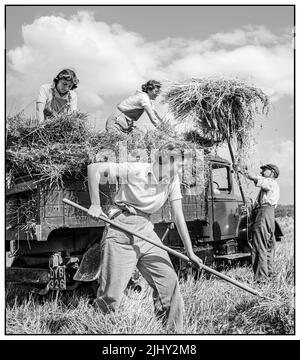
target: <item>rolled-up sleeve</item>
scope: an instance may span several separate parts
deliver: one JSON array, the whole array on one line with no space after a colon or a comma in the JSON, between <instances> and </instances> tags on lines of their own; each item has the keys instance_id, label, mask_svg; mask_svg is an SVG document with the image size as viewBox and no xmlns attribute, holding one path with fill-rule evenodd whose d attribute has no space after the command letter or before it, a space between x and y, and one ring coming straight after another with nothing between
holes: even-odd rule
<instances>
[{"instance_id":1,"label":"rolled-up sleeve","mask_svg":"<svg viewBox=\"0 0 300 360\"><path fill-rule=\"evenodd\" d=\"M139 96L139 103L141 107L146 108L152 108L152 106L149 96L145 93L141 93Z\"/></svg>"},{"instance_id":2,"label":"rolled-up sleeve","mask_svg":"<svg viewBox=\"0 0 300 360\"><path fill-rule=\"evenodd\" d=\"M177 199L182 199L182 196L180 188L180 182L179 177L177 174L174 178L174 179L170 185L169 196L170 201L179 200Z\"/></svg>"},{"instance_id":3,"label":"rolled-up sleeve","mask_svg":"<svg viewBox=\"0 0 300 360\"><path fill-rule=\"evenodd\" d=\"M44 104L46 103L49 96L49 91L47 85L42 85L40 88L38 93L36 102L39 103L44 103Z\"/></svg>"},{"instance_id":4,"label":"rolled-up sleeve","mask_svg":"<svg viewBox=\"0 0 300 360\"><path fill-rule=\"evenodd\" d=\"M120 183L126 184L130 182L132 176L134 176L139 170L139 164L126 162L122 163L115 163L111 162L109 165L109 173L110 177L114 178L118 178Z\"/></svg>"},{"instance_id":5,"label":"rolled-up sleeve","mask_svg":"<svg viewBox=\"0 0 300 360\"><path fill-rule=\"evenodd\" d=\"M273 186L273 182L272 179L265 178L261 177L259 177L257 181L256 186L261 188L265 190L271 190Z\"/></svg>"},{"instance_id":6,"label":"rolled-up sleeve","mask_svg":"<svg viewBox=\"0 0 300 360\"><path fill-rule=\"evenodd\" d=\"M72 93L70 107L71 111L77 111L77 95L73 90Z\"/></svg>"}]
</instances>

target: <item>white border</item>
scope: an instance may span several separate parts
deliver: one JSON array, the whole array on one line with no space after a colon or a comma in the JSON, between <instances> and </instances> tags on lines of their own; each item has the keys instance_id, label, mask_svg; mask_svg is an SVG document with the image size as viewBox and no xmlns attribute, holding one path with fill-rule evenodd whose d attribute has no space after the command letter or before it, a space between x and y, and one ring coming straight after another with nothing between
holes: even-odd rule
<instances>
[{"instance_id":1,"label":"white border","mask_svg":"<svg viewBox=\"0 0 300 360\"><path fill-rule=\"evenodd\" d=\"M297 293L296 316L296 336L291 336L241 335L174 335L170 336L164 335L97 335L44 335L24 335L16 336L4 335L5 329L5 324L4 311L5 307L4 288L4 256L5 252L3 236L2 236L0 255L0 266L1 282L0 307L1 311L0 320L0 339L27 340L77 340L86 339L95 341L134 340L144 341L151 340L171 340L175 343L181 340L195 340L201 349L201 340L263 340L276 339L293 340L300 339L299 332L299 296ZM82 1L58 1L44 2L31 0L30 2L6 1L2 3L0 18L4 23L5 12L4 5L54 5L81 5L85 6L89 5L159 5L246 5L295 5L295 1L283 1L275 0L271 1L267 0L263 1L232 1L228 2L220 0L214 1L206 1L202 3L199 1L190 1L186 2L180 1L149 1L125 1L120 0L116 1L108 0L100 2L93 0L89 0L87 5ZM4 87L4 55L1 59L1 72L2 76L1 87L1 114L4 115L4 110L5 94L2 94ZM4 200L4 176L5 172L4 167L4 155L0 170L1 182L0 198ZM5 124L2 119L0 127L2 151L4 152L4 144L2 144L4 138ZM0 203L3 210L3 215L1 218L1 229L5 235L4 216L4 204ZM299 249L300 245L296 243L296 250L295 257L299 260ZM296 288L299 282L299 265L297 265ZM2 49L5 49L4 32L1 38ZM297 92L295 104L299 104L300 99ZM295 224L297 224L299 219L298 213L296 212ZM298 202L298 195L296 190L295 207ZM296 20L299 12L297 5L296 7ZM296 165L295 173L297 177L298 170ZM297 161L297 147L295 154ZM296 84L298 84L297 77L296 78ZM5 27L3 22L2 29ZM297 37L296 39L296 48L297 46ZM296 132L295 136L298 137Z\"/></svg>"}]
</instances>

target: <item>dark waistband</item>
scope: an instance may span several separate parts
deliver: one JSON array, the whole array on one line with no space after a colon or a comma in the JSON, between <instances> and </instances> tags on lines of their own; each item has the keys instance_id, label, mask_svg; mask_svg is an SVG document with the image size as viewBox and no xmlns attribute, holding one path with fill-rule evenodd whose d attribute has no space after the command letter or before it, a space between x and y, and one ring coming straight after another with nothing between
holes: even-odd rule
<instances>
[{"instance_id":1,"label":"dark waistband","mask_svg":"<svg viewBox=\"0 0 300 360\"><path fill-rule=\"evenodd\" d=\"M265 204L254 206L256 207L252 210L254 210L262 208L271 208L275 209L275 205L272 205L268 203L263 203Z\"/></svg>"},{"instance_id":2,"label":"dark waistband","mask_svg":"<svg viewBox=\"0 0 300 360\"><path fill-rule=\"evenodd\" d=\"M112 216L111 214L110 219L113 219L119 215L124 212L126 212L134 216L142 216L146 218L150 218L150 214L144 212L139 210L136 208L130 205L124 204L114 204L110 211L112 211Z\"/></svg>"}]
</instances>

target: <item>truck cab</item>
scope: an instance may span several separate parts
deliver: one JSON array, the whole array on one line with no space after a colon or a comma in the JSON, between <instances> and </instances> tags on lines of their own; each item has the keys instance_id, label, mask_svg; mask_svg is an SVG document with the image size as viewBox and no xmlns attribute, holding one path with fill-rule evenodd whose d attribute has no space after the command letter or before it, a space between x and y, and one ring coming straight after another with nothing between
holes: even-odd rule
<instances>
[{"instance_id":1,"label":"truck cab","mask_svg":"<svg viewBox=\"0 0 300 360\"><path fill-rule=\"evenodd\" d=\"M241 234L244 230L244 224L249 225L249 220L242 207L243 203L241 195L230 162L224 159L218 157L210 158L210 181L208 201L209 203L209 214L211 221L211 237L215 244L214 249L214 258L228 260L246 257L250 257L249 246L243 246L242 241ZM246 240L246 245L248 244L249 236L248 232Z\"/></svg>"},{"instance_id":2,"label":"truck cab","mask_svg":"<svg viewBox=\"0 0 300 360\"><path fill-rule=\"evenodd\" d=\"M236 237L240 214L240 206L242 203L241 197L237 194L233 184L233 175L231 169L230 163L223 159L219 158L215 158L214 160L210 160L210 173L211 173L208 199L209 205L212 229L212 237L214 241L228 240Z\"/></svg>"},{"instance_id":3,"label":"truck cab","mask_svg":"<svg viewBox=\"0 0 300 360\"><path fill-rule=\"evenodd\" d=\"M243 259L250 259L251 254L249 245L250 237L250 222L247 212L243 208L243 203L239 188L235 178L231 163L227 160L218 156L207 155L205 159L208 174L207 179L206 186L199 199L197 205L202 204L205 208L201 216L198 211L195 217L191 219L191 210L193 206L192 202L193 196L189 195L189 204L185 205L185 195L183 198L183 208L189 232L195 253L208 265L221 262L231 263L236 260ZM178 250L183 250L181 241L175 230L165 239L165 244ZM172 259L176 266L180 271L184 271L186 265L176 259Z\"/></svg>"}]
</instances>

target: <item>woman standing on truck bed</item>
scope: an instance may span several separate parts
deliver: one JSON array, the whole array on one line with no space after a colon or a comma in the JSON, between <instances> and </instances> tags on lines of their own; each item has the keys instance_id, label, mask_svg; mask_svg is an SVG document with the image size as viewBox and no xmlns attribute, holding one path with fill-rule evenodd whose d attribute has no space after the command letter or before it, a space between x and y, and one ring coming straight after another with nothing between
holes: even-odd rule
<instances>
[{"instance_id":1,"label":"woman standing on truck bed","mask_svg":"<svg viewBox=\"0 0 300 360\"><path fill-rule=\"evenodd\" d=\"M68 114L72 112L77 110L77 96L74 91L77 87L79 81L74 71L69 69L64 69L53 79L53 83L44 84L40 87L38 96L36 102L36 117L39 123L43 122L47 118L55 117L55 116L63 114Z\"/></svg>"},{"instance_id":2,"label":"woman standing on truck bed","mask_svg":"<svg viewBox=\"0 0 300 360\"><path fill-rule=\"evenodd\" d=\"M150 80L141 86L142 91L138 90L135 94L127 98L118 104L116 108L106 121L106 131L119 131L123 133L131 133L135 127L134 123L140 118L145 110L150 120L155 127L161 122L161 119L155 110L153 100L155 100L159 94L161 87L161 83L155 80Z\"/></svg>"}]
</instances>

